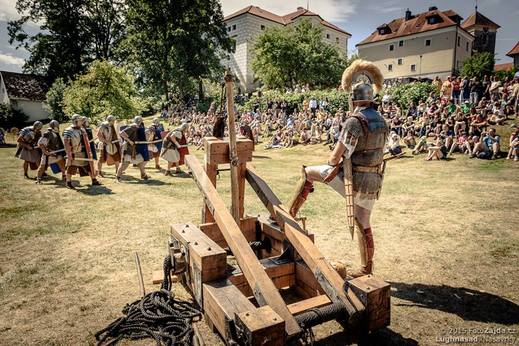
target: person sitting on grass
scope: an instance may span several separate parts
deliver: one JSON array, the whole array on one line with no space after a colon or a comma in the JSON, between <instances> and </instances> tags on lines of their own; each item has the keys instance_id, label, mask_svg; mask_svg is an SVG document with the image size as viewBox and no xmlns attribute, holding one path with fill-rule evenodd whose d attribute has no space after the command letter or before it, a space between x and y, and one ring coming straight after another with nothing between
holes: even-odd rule
<instances>
[{"instance_id":1,"label":"person sitting on grass","mask_svg":"<svg viewBox=\"0 0 519 346\"><path fill-rule=\"evenodd\" d=\"M483 133L480 137L476 136L473 137L474 143L474 145L472 153L470 157L471 158L487 159L491 159L493 154L492 153L491 149L487 146L485 141L483 141L483 139L486 135L486 133Z\"/></svg>"},{"instance_id":2,"label":"person sitting on grass","mask_svg":"<svg viewBox=\"0 0 519 346\"><path fill-rule=\"evenodd\" d=\"M415 155L426 152L428 150L427 137L425 136L421 136L412 152L413 155Z\"/></svg>"},{"instance_id":3,"label":"person sitting on grass","mask_svg":"<svg viewBox=\"0 0 519 346\"><path fill-rule=\"evenodd\" d=\"M414 129L409 129L405 137L403 139L405 145L410 149L414 149L416 145L416 135Z\"/></svg>"},{"instance_id":4,"label":"person sitting on grass","mask_svg":"<svg viewBox=\"0 0 519 346\"><path fill-rule=\"evenodd\" d=\"M503 110L495 110L490 116L488 123L491 125L503 125L507 117L506 116Z\"/></svg>"},{"instance_id":5,"label":"person sitting on grass","mask_svg":"<svg viewBox=\"0 0 519 346\"><path fill-rule=\"evenodd\" d=\"M496 130L495 128L491 128L487 134L483 139L483 141L485 144L490 150L492 154L491 159L495 159L500 157L500 138L501 137L496 134Z\"/></svg>"},{"instance_id":6,"label":"person sitting on grass","mask_svg":"<svg viewBox=\"0 0 519 346\"><path fill-rule=\"evenodd\" d=\"M514 159L515 162L519 161L519 128L516 128L515 132L512 133L510 137L510 148L507 157L507 159Z\"/></svg>"},{"instance_id":7,"label":"person sitting on grass","mask_svg":"<svg viewBox=\"0 0 519 346\"><path fill-rule=\"evenodd\" d=\"M470 154L471 150L471 148L465 131L464 130L460 130L457 135L455 141L451 144L447 157L449 157L453 152L458 151L461 153L466 153Z\"/></svg>"},{"instance_id":8,"label":"person sitting on grass","mask_svg":"<svg viewBox=\"0 0 519 346\"><path fill-rule=\"evenodd\" d=\"M429 146L428 149L428 154L425 160L430 162L433 158L439 160L445 158L447 154L447 149L445 145L445 134L441 134L436 136L435 144L433 146Z\"/></svg>"},{"instance_id":9,"label":"person sitting on grass","mask_svg":"<svg viewBox=\"0 0 519 346\"><path fill-rule=\"evenodd\" d=\"M391 132L387 146L388 148L389 153L393 156L399 155L402 154L402 150L400 142L400 138L397 133L393 132Z\"/></svg>"}]
</instances>

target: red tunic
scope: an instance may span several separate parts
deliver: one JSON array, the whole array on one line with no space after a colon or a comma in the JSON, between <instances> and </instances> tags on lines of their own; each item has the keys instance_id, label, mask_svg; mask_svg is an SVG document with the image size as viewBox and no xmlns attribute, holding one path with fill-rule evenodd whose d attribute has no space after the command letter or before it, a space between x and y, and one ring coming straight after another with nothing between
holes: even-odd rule
<instances>
[{"instance_id":1,"label":"red tunic","mask_svg":"<svg viewBox=\"0 0 519 346\"><path fill-rule=\"evenodd\" d=\"M179 153L180 155L179 166L184 165L185 162L184 161L185 156L189 154L189 151L187 146L185 147L178 148ZM180 140L178 141L181 146L187 145L187 140L184 134L182 134L182 136Z\"/></svg>"}]
</instances>

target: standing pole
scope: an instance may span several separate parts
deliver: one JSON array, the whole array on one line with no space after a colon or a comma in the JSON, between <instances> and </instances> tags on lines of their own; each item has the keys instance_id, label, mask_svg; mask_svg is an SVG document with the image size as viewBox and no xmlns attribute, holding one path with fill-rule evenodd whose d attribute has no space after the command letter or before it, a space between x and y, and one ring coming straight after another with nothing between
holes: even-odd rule
<instances>
[{"instance_id":1,"label":"standing pole","mask_svg":"<svg viewBox=\"0 0 519 346\"><path fill-rule=\"evenodd\" d=\"M343 159L343 165L344 183L346 199L346 207L348 227L353 240L355 223L354 207L353 184L352 164L350 159Z\"/></svg>"},{"instance_id":2,"label":"standing pole","mask_svg":"<svg viewBox=\"0 0 519 346\"><path fill-rule=\"evenodd\" d=\"M231 197L232 201L231 208L231 213L238 226L241 225L240 218L240 211L239 202L240 198L239 193L239 180L238 160L236 140L235 115L234 110L233 83L234 77L228 68L224 77L225 81L226 91L228 129L229 135L229 148L230 160L231 182Z\"/></svg>"},{"instance_id":3,"label":"standing pole","mask_svg":"<svg viewBox=\"0 0 519 346\"><path fill-rule=\"evenodd\" d=\"M139 283L140 290L141 296L145 296L146 294L144 283L143 276L141 268L140 260L139 256L137 252L135 252L135 256L134 257L137 271Z\"/></svg>"}]
</instances>

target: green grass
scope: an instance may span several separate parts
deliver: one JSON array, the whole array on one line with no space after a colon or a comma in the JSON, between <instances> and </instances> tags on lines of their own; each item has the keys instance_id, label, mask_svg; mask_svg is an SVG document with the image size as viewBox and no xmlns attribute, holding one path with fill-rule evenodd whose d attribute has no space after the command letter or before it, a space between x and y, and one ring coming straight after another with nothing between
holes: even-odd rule
<instances>
[{"instance_id":1,"label":"green grass","mask_svg":"<svg viewBox=\"0 0 519 346\"><path fill-rule=\"evenodd\" d=\"M147 289L151 291L151 272L160 269L165 254L170 224L182 222L200 223L202 199L194 182L189 178L166 177L153 169L148 169L153 181L143 182L128 179L122 184L115 183L112 176L113 168L104 167L110 178L102 179L103 188L89 188L87 178L74 178L81 185L77 191L68 190L53 180L47 180L40 186L22 177L21 162L13 157L14 148L0 148L0 240L0 316L9 316L0 320L0 344L30 344L51 345L94 344L94 333L116 318L125 304L137 299L139 291L133 259L134 252L139 251ZM375 206L372 220L376 247L376 275L392 282L469 288L490 293L519 304L519 287L509 282L519 279L518 259L517 194L519 164L505 160L483 161L457 155L454 160L425 162L423 155L389 162L380 199ZM316 234L316 243L327 258L355 264L359 261L356 241L352 242L346 229L344 201L325 185L318 184L300 213L308 218L308 228ZM327 147L318 145L279 150L265 150L258 144L253 164L282 201L288 202L302 165L324 164L330 152ZM393 298L391 340L397 344L401 337L415 339L421 344L430 344L436 335L433 327L439 325L469 327L497 325L491 321L486 323L460 319L455 313L409 305L403 298ZM266 211L251 188L246 186L245 211L252 216ZM230 206L229 172L223 172L217 181L217 189ZM318 340L341 331L340 327L330 324L316 331ZM175 286L175 293L184 298L189 295L179 286ZM126 175L138 178L138 170L129 167ZM204 151L191 150L202 161Z\"/></svg>"}]
</instances>

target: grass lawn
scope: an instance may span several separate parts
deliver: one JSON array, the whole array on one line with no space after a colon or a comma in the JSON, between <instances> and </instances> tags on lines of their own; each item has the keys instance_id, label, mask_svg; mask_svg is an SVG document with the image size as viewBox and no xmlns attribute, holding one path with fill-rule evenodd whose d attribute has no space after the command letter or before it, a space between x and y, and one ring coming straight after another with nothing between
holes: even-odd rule
<instances>
[{"instance_id":1,"label":"grass lawn","mask_svg":"<svg viewBox=\"0 0 519 346\"><path fill-rule=\"evenodd\" d=\"M151 275L153 270L159 270L166 252L170 223L200 222L202 200L195 183L188 177L166 177L150 168L151 181L141 183L137 169L129 168L123 184L115 183L112 167L104 167L107 177L101 180L104 186L92 188L86 185L90 179L81 177L78 191L68 190L52 176L40 186L22 176L21 161L13 157L15 148L0 148L0 344L63 345L95 344L94 334L120 315L123 306L139 297L139 289L133 257L135 251L139 251L147 290L153 290ZM392 322L390 327L373 335L373 344L436 344L442 335L456 336L454 328L515 327L515 337L519 337L519 229L518 204L519 164L505 160L489 161L473 160L457 155L454 160L425 162L422 157L405 157L388 163L382 195L375 207L372 223L376 242L375 273L392 284ZM353 265L358 264L358 251L346 228L344 201L326 185L318 185L301 211L308 219L308 228L316 234L316 243L329 260L345 260ZM303 164L323 164L329 152L327 147L318 145L267 151L258 146L253 163L282 200L287 202ZM338 324L331 322L313 329L321 345L343 345L345 336ZM251 189L247 186L245 211L252 215L266 212ZM224 172L218 181L218 189L230 203L229 173ZM177 284L175 294L187 298L187 293ZM214 336L208 336L208 345L219 342ZM195 156L202 157L203 151L194 151Z\"/></svg>"}]
</instances>

